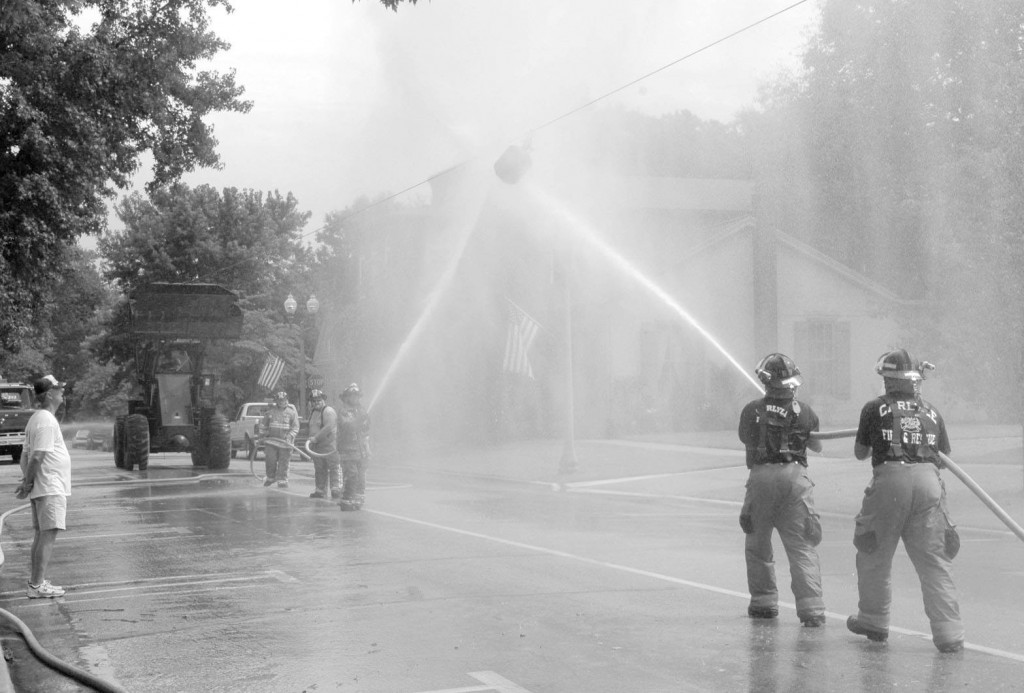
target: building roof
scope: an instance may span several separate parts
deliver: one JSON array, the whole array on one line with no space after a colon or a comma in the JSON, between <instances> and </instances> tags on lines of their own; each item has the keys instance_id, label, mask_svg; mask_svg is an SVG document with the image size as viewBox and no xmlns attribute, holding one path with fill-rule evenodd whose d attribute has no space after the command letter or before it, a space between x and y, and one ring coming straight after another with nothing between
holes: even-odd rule
<instances>
[{"instance_id":1,"label":"building roof","mask_svg":"<svg viewBox=\"0 0 1024 693\"><path fill-rule=\"evenodd\" d=\"M803 256L815 263L823 266L832 273L842 277L851 283L867 291L884 300L909 305L917 302L901 298L893 292L854 269L784 232L776 230L774 234L778 243ZM680 260L678 264L688 264L697 260L704 254L735 236L741 234L749 233L756 228L756 219L752 216L745 216L721 225L706 241L694 245L686 256Z\"/></svg>"}]
</instances>

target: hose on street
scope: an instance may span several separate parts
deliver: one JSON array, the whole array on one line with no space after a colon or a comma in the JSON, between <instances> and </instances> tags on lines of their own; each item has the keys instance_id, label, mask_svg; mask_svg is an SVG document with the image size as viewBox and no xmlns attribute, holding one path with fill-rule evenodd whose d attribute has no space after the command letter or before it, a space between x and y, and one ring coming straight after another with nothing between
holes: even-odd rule
<instances>
[{"instance_id":1,"label":"hose on street","mask_svg":"<svg viewBox=\"0 0 1024 693\"><path fill-rule=\"evenodd\" d=\"M35 657L47 666L101 693L128 693L125 689L101 678L67 663L53 655L42 647L26 624L13 614L0 608L0 617L14 626L24 639L29 649Z\"/></svg>"}]
</instances>

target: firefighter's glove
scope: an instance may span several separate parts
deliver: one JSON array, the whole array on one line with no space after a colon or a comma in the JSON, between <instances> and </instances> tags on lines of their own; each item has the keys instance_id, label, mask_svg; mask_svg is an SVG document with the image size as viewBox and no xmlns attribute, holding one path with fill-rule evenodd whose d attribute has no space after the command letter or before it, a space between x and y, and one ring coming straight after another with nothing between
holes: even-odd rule
<instances>
[{"instance_id":1,"label":"firefighter's glove","mask_svg":"<svg viewBox=\"0 0 1024 693\"><path fill-rule=\"evenodd\" d=\"M750 514L743 513L739 517L739 523L742 530L745 534L754 534L754 527L752 517Z\"/></svg>"},{"instance_id":2,"label":"firefighter's glove","mask_svg":"<svg viewBox=\"0 0 1024 693\"><path fill-rule=\"evenodd\" d=\"M799 431L801 432L791 432L789 436L789 450L802 451L807 448L807 443L810 438L810 432Z\"/></svg>"}]
</instances>

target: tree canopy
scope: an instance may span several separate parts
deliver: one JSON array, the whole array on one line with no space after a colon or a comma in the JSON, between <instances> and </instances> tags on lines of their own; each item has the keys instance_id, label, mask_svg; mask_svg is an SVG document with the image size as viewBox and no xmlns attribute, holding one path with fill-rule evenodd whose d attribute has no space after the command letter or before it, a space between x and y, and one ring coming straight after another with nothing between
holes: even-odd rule
<instances>
[{"instance_id":1,"label":"tree canopy","mask_svg":"<svg viewBox=\"0 0 1024 693\"><path fill-rule=\"evenodd\" d=\"M908 340L929 345L932 357L966 365L956 386L965 400L983 402L995 416L1018 409L1020 398L1024 281L1019 269L1024 251L1024 235L1019 222L1024 212L1024 8L1017 2L968 3L961 0L914 0L854 3L830 0L822 5L822 25L803 57L805 69L798 78L780 81L765 92L762 113L744 116L767 218L917 304L906 322Z\"/></svg>"},{"instance_id":2,"label":"tree canopy","mask_svg":"<svg viewBox=\"0 0 1024 693\"><path fill-rule=\"evenodd\" d=\"M147 188L156 191L198 167L218 166L215 137L205 118L216 111L249 111L233 75L203 70L200 64L229 47L209 30L209 11L214 8L233 11L227 0L145 0L129 3L118 0L6 0L0 8L0 315L0 348L17 349L40 305L49 277L66 266L62 249L75 243L82 234L98 234L106 224L105 200L127 185L145 151L152 154L154 176Z\"/></svg>"},{"instance_id":3,"label":"tree canopy","mask_svg":"<svg viewBox=\"0 0 1024 693\"><path fill-rule=\"evenodd\" d=\"M302 298L314 292L311 270L312 252L303 245L301 231L311 214L299 210L295 196L228 188L220 191L206 184L193 188L179 182L145 196L137 192L116 205L116 212L125 229L101 237L98 248L104 259L104 277L127 295L148 282L207 282L220 284L239 293L244 315L243 337L238 343L213 347L208 353L223 374L225 409L231 410L239 399L256 390L255 381L267 349L286 358L287 363L298 363L299 349L294 330L289 327L281 305L290 292ZM102 361L125 365L133 358L124 339L127 330L123 304L107 324L107 336L95 346ZM121 380L126 375L122 370L114 379Z\"/></svg>"}]
</instances>

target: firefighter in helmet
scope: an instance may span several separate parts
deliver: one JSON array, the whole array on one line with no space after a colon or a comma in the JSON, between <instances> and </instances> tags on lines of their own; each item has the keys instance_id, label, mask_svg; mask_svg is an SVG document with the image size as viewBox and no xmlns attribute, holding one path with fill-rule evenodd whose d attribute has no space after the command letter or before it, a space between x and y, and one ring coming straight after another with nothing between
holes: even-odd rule
<instances>
[{"instance_id":1,"label":"firefighter in helmet","mask_svg":"<svg viewBox=\"0 0 1024 693\"><path fill-rule=\"evenodd\" d=\"M321 389L313 389L310 393L312 410L309 421L309 450L314 453L313 458L315 491L310 494L310 498L326 498L329 487L331 498L338 499L341 495L340 470L340 459L337 449L337 414L334 408L326 404L326 396Z\"/></svg>"},{"instance_id":2,"label":"firefighter in helmet","mask_svg":"<svg viewBox=\"0 0 1024 693\"><path fill-rule=\"evenodd\" d=\"M810 406L796 399L796 391L803 380L798 367L787 355L773 352L762 359L754 371L765 387L765 396L748 403L741 412L738 433L746 449L746 462L750 471L739 523L745 535L745 557L750 600L747 614L752 618L772 619L778 616L778 597L771 535L777 531L788 556L798 619L807 627L818 627L825 623L819 560L816 547L821 542L821 524L814 507L811 482L807 468L807 448L820 453L821 442L810 438L810 433L819 429L819 419Z\"/></svg>"},{"instance_id":3,"label":"firefighter in helmet","mask_svg":"<svg viewBox=\"0 0 1024 693\"><path fill-rule=\"evenodd\" d=\"M299 430L299 418L295 407L289 403L287 393L281 390L274 395L272 403L267 409L261 422L260 432L263 437L266 477L263 486L270 486L276 481L279 488L287 488L291 447Z\"/></svg>"},{"instance_id":4,"label":"firefighter in helmet","mask_svg":"<svg viewBox=\"0 0 1024 693\"><path fill-rule=\"evenodd\" d=\"M365 473L370 457L370 445L369 438L370 422L368 414L361 404L362 393L357 383L352 383L340 394L342 404L338 413L338 449L341 457L342 479L342 492L339 504L342 511L360 510L365 498Z\"/></svg>"},{"instance_id":5,"label":"firefighter in helmet","mask_svg":"<svg viewBox=\"0 0 1024 693\"><path fill-rule=\"evenodd\" d=\"M880 643L888 638L891 598L891 572L893 556L901 538L919 577L934 644L941 653L957 652L963 648L964 631L951 573L951 562L959 549L959 539L947 511L944 485L938 473L942 463L939 453L949 454L950 446L945 425L940 413L920 396L921 383L932 364L915 360L904 348L883 353L876 365L876 372L883 377L885 393L863 405L854 447L855 456L861 460L871 457L872 476L856 519L854 539L859 595L858 613L847 620L848 630Z\"/></svg>"}]
</instances>

